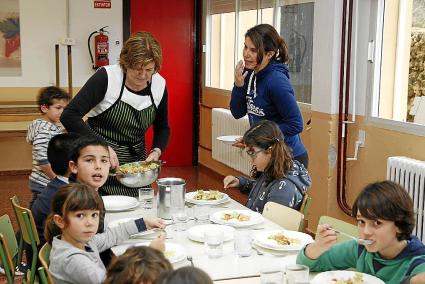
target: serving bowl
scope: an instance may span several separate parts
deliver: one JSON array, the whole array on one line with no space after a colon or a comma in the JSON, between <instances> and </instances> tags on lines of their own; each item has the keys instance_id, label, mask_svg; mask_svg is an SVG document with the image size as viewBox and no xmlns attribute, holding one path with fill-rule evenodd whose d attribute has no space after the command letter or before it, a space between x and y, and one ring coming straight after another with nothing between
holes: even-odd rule
<instances>
[{"instance_id":1,"label":"serving bowl","mask_svg":"<svg viewBox=\"0 0 425 284\"><path fill-rule=\"evenodd\" d=\"M156 181L159 175L161 166L166 162L162 161L153 161L148 163L143 161L139 161L137 162L129 163L120 166L119 170L116 173L110 174L116 177L119 182L125 186L132 188L138 188L150 185L151 184Z\"/></svg>"}]
</instances>

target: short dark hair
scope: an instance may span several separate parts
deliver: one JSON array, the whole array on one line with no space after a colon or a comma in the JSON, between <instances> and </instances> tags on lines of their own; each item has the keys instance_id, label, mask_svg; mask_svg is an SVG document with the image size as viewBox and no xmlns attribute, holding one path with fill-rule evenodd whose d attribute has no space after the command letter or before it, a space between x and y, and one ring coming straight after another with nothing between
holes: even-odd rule
<instances>
[{"instance_id":1,"label":"short dark hair","mask_svg":"<svg viewBox=\"0 0 425 284\"><path fill-rule=\"evenodd\" d=\"M43 88L39 91L37 98L37 102L40 107L44 105L50 106L54 104L54 100L64 100L68 101L72 98L71 97L67 92L60 88L55 86L51 86Z\"/></svg>"},{"instance_id":2,"label":"short dark hair","mask_svg":"<svg viewBox=\"0 0 425 284\"><path fill-rule=\"evenodd\" d=\"M395 182L385 180L383 181L372 183L367 185L355 200L352 210L353 217L359 213L364 217L371 220L381 219L382 220L393 221L399 230L400 232L396 234L399 241L409 239L415 226L415 214L413 208L413 201L405 189Z\"/></svg>"},{"instance_id":3,"label":"short dark hair","mask_svg":"<svg viewBox=\"0 0 425 284\"><path fill-rule=\"evenodd\" d=\"M108 151L108 146L107 142L102 139L101 138L94 135L85 135L80 137L75 141L74 146L71 152L70 159L72 161L77 162L80 155L81 150L86 147L89 146L102 146L106 148Z\"/></svg>"},{"instance_id":4,"label":"short dark hair","mask_svg":"<svg viewBox=\"0 0 425 284\"><path fill-rule=\"evenodd\" d=\"M47 157L52 169L55 174L60 175L65 175L68 169L70 158L70 154L73 148L73 146L76 141L81 135L77 133L62 133L64 134L59 134L51 138L48 145L47 152Z\"/></svg>"},{"instance_id":5,"label":"short dark hair","mask_svg":"<svg viewBox=\"0 0 425 284\"><path fill-rule=\"evenodd\" d=\"M156 283L159 284L190 284L194 283L201 284L213 284L213 282L209 275L204 271L198 268L190 266L185 266L187 267L182 267L178 269L171 272L168 272L161 274Z\"/></svg>"},{"instance_id":6,"label":"short dark hair","mask_svg":"<svg viewBox=\"0 0 425 284\"><path fill-rule=\"evenodd\" d=\"M134 246L136 247L131 247L122 255L117 257L112 261L107 270L107 275L103 284L122 283L130 284L149 283L155 283L159 275L164 272L173 270L172 266L161 251L149 247L141 246Z\"/></svg>"}]
</instances>

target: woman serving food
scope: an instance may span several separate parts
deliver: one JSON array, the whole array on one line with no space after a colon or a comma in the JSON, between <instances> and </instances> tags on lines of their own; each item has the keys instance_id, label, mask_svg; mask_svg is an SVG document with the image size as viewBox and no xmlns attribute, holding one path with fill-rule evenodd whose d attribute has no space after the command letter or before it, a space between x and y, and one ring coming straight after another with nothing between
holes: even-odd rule
<instances>
[{"instance_id":1,"label":"woman serving food","mask_svg":"<svg viewBox=\"0 0 425 284\"><path fill-rule=\"evenodd\" d=\"M162 62L162 51L159 43L149 32L136 32L125 42L119 58L119 64L106 66L98 70L86 83L64 111L60 120L69 132L76 132L86 135L96 135L102 138L108 143L109 147L112 168L116 168L121 164L145 160L149 162L158 160L169 141L170 131L168 120L168 94L165 80L158 72ZM119 183L115 177L109 177L106 183L99 191L102 195L123 195L136 196L137 192ZM150 153L146 153L145 133L152 124L154 135ZM86 123L82 120L86 114L88 118Z\"/></svg>"}]
</instances>

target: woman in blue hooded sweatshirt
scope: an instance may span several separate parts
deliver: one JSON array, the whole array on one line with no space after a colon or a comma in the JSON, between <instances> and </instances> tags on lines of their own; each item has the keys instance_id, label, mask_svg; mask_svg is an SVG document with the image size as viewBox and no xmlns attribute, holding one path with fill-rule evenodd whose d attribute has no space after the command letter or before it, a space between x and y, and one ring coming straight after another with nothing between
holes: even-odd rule
<instances>
[{"instance_id":1,"label":"woman in blue hooded sweatshirt","mask_svg":"<svg viewBox=\"0 0 425 284\"><path fill-rule=\"evenodd\" d=\"M270 120L276 122L284 135L285 139L285 143L289 146L292 152L293 159L299 161L308 169L308 154L303 144L299 135L303 129L303 123L302 116L294 96L294 91L289 76L287 63L289 60L287 44L274 27L268 24L261 24L251 28L246 32L243 53L243 59L237 65L235 69L235 80L230 103L230 109L234 117L238 119L248 114L250 125L262 120Z\"/></svg>"}]
</instances>

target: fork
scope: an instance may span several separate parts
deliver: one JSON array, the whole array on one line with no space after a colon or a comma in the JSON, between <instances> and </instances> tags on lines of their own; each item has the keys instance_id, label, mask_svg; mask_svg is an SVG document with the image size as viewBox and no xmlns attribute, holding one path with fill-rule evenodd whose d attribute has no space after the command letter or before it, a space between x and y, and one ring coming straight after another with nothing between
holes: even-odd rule
<instances>
[{"instance_id":1,"label":"fork","mask_svg":"<svg viewBox=\"0 0 425 284\"><path fill-rule=\"evenodd\" d=\"M193 260L192 256L187 256L187 260L190 262L192 267L194 266Z\"/></svg>"},{"instance_id":2,"label":"fork","mask_svg":"<svg viewBox=\"0 0 425 284\"><path fill-rule=\"evenodd\" d=\"M351 235L341 231L334 229L333 229L335 232L350 238L357 241L360 245L370 245L375 241L371 240L365 239L355 237Z\"/></svg>"}]
</instances>

